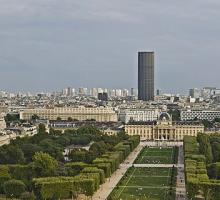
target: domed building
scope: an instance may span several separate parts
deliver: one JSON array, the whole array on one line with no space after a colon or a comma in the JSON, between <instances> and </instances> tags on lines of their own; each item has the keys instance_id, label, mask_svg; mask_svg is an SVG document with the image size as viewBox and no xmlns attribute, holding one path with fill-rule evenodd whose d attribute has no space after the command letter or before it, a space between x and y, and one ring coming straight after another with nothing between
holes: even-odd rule
<instances>
[{"instance_id":1,"label":"domed building","mask_svg":"<svg viewBox=\"0 0 220 200\"><path fill-rule=\"evenodd\" d=\"M171 116L166 112L162 112L159 117L159 120L163 121L161 120L166 121L164 120L171 121L172 120Z\"/></svg>"},{"instance_id":2,"label":"domed building","mask_svg":"<svg viewBox=\"0 0 220 200\"><path fill-rule=\"evenodd\" d=\"M204 126L200 122L178 121L172 121L172 116L170 116L170 114L166 112L162 112L159 116L157 121L134 122L129 122L129 123L125 125L125 132L129 135L140 135L142 141L143 140L162 140L175 141L179 141L183 140L184 136L188 135L191 136L197 136L198 133L203 132L204 132Z\"/></svg>"}]
</instances>

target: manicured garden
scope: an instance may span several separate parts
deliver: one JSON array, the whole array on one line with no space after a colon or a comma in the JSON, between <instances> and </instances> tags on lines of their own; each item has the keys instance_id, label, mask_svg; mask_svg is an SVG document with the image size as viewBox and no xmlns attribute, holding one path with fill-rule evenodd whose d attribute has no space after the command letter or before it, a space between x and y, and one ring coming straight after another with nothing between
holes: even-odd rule
<instances>
[{"instance_id":1,"label":"manicured garden","mask_svg":"<svg viewBox=\"0 0 220 200\"><path fill-rule=\"evenodd\" d=\"M192 137L188 136L184 138L184 148L185 164L186 186L188 198L189 199L195 200L199 198L209 200L220 200L220 135L212 135L210 136L206 134L200 134L196 137Z\"/></svg>"}]
</instances>

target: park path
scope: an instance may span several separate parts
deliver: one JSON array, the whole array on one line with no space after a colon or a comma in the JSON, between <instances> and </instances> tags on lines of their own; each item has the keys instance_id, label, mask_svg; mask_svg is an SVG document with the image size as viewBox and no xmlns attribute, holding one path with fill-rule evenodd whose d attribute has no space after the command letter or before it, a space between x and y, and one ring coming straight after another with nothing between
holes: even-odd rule
<instances>
[{"instance_id":1,"label":"park path","mask_svg":"<svg viewBox=\"0 0 220 200\"><path fill-rule=\"evenodd\" d=\"M184 165L184 159L183 146L180 146L179 148L178 163L179 167L177 169L177 176L176 193L176 200L187 200L186 191L185 182Z\"/></svg>"},{"instance_id":2,"label":"park path","mask_svg":"<svg viewBox=\"0 0 220 200\"><path fill-rule=\"evenodd\" d=\"M143 144L139 144L139 146L131 153L130 154L125 161L121 164L119 169L111 175L111 177L107 179L105 183L101 185L98 191L93 195L92 200L106 200L107 198L110 194L114 188L118 183L120 180L124 175L130 166L132 166L132 164L135 160L138 155L143 148L144 146Z\"/></svg>"}]
</instances>

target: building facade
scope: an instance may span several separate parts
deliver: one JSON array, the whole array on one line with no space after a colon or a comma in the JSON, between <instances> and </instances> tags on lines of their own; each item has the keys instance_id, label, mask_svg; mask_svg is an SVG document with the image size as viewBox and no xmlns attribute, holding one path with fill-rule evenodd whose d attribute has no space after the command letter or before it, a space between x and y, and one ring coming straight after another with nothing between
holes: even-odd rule
<instances>
[{"instance_id":1,"label":"building facade","mask_svg":"<svg viewBox=\"0 0 220 200\"><path fill-rule=\"evenodd\" d=\"M181 120L185 121L190 120L194 120L196 118L200 120L207 120L212 121L216 118L220 118L220 111L212 110L181 110L180 114Z\"/></svg>"},{"instance_id":2,"label":"building facade","mask_svg":"<svg viewBox=\"0 0 220 200\"><path fill-rule=\"evenodd\" d=\"M155 141L159 140L172 141L179 141L183 140L184 136L197 136L198 133L203 133L204 131L204 126L199 122L172 122L172 120L169 114L167 113L162 113L157 121L139 122L132 122L125 125L125 132L129 135L140 135L142 141L143 140L150 140Z\"/></svg>"},{"instance_id":3,"label":"building facade","mask_svg":"<svg viewBox=\"0 0 220 200\"><path fill-rule=\"evenodd\" d=\"M199 98L201 95L201 90L197 88L191 88L193 89L189 89L189 96L193 98Z\"/></svg>"},{"instance_id":4,"label":"building facade","mask_svg":"<svg viewBox=\"0 0 220 200\"><path fill-rule=\"evenodd\" d=\"M117 122L117 113L110 107L88 107L80 106L78 107L66 107L47 109L41 108L31 109L27 109L23 111L20 112L20 119L26 120L30 120L34 114L35 115L36 115L41 119L56 120L57 118L61 118L61 120L68 120L68 118L72 118L73 120L84 121L88 120L92 120L100 122Z\"/></svg>"},{"instance_id":5,"label":"building facade","mask_svg":"<svg viewBox=\"0 0 220 200\"><path fill-rule=\"evenodd\" d=\"M4 114L8 112L8 107L6 106L1 106L0 104L0 114L4 113L2 114Z\"/></svg>"},{"instance_id":6,"label":"building facade","mask_svg":"<svg viewBox=\"0 0 220 200\"><path fill-rule=\"evenodd\" d=\"M4 130L6 127L6 123L4 119L3 115L0 114L0 130Z\"/></svg>"},{"instance_id":7,"label":"building facade","mask_svg":"<svg viewBox=\"0 0 220 200\"><path fill-rule=\"evenodd\" d=\"M119 120L125 123L128 123L130 121L154 121L158 119L160 112L158 109L126 109L124 110L120 110L119 116Z\"/></svg>"},{"instance_id":8,"label":"building facade","mask_svg":"<svg viewBox=\"0 0 220 200\"><path fill-rule=\"evenodd\" d=\"M154 100L154 52L138 52L138 99L140 100L147 101Z\"/></svg>"}]
</instances>

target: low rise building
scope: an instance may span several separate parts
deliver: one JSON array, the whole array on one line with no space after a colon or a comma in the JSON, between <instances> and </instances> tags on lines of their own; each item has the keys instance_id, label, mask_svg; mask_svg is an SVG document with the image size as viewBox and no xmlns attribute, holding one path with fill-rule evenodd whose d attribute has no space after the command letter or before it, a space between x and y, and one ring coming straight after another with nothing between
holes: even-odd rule
<instances>
[{"instance_id":1,"label":"low rise building","mask_svg":"<svg viewBox=\"0 0 220 200\"><path fill-rule=\"evenodd\" d=\"M154 140L152 141L159 140L175 141L179 141L183 140L184 136L197 136L198 133L203 133L204 131L204 126L199 122L182 122L184 121L177 122L173 122L171 116L167 113L162 113L157 121L135 122L131 122L125 125L125 132L129 135L140 135L142 141L143 140Z\"/></svg>"},{"instance_id":2,"label":"low rise building","mask_svg":"<svg viewBox=\"0 0 220 200\"><path fill-rule=\"evenodd\" d=\"M9 144L11 140L13 140L17 138L17 137L21 137L32 136L36 134L37 134L37 127L33 125L29 124L22 124L21 126L17 127L10 127L6 128L2 133L0 130L0 146L7 144Z\"/></svg>"},{"instance_id":3,"label":"low rise building","mask_svg":"<svg viewBox=\"0 0 220 200\"><path fill-rule=\"evenodd\" d=\"M6 133L9 134L15 134L20 137L28 136L32 136L36 134L37 134L37 126L29 124L30 123L23 123L25 124L21 124L20 126L13 127L9 127L6 129Z\"/></svg>"},{"instance_id":4,"label":"low rise building","mask_svg":"<svg viewBox=\"0 0 220 200\"><path fill-rule=\"evenodd\" d=\"M117 122L117 114L113 109L112 107L88 107L80 106L78 107L59 107L48 109L43 108L27 109L23 111L20 112L20 119L26 120L30 120L34 114L35 115L36 115L41 119L56 120L58 117L62 120L68 120L69 118L80 121L93 120L99 122Z\"/></svg>"}]
</instances>

